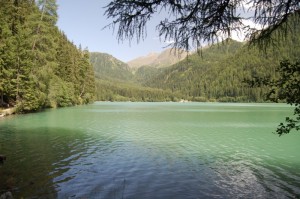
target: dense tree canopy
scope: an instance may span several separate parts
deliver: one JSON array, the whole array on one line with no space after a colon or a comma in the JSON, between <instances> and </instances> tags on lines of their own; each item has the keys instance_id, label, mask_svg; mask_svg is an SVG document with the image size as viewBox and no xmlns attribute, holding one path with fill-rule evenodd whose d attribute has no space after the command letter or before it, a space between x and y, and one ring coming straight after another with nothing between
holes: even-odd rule
<instances>
[{"instance_id":1,"label":"dense tree canopy","mask_svg":"<svg viewBox=\"0 0 300 199\"><path fill-rule=\"evenodd\" d=\"M20 112L31 112L46 107L58 107L86 103L93 101L94 95L94 76L93 69L89 62L89 52L78 48L68 40L66 36L56 27L57 17L56 11L57 7L55 0L41 0L37 1L27 0L0 0L0 103L0 107L14 106Z\"/></svg>"}]
</instances>

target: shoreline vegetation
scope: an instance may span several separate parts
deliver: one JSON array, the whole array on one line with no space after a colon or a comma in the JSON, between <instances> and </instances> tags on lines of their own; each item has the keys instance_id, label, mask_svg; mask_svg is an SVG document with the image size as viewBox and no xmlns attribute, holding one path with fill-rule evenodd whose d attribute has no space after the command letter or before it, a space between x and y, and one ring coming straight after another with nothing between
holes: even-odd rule
<instances>
[{"instance_id":1,"label":"shoreline vegetation","mask_svg":"<svg viewBox=\"0 0 300 199\"><path fill-rule=\"evenodd\" d=\"M56 12L57 8L55 1L8 1L0 6L0 103L1 117L15 113L29 113L38 111L47 108L64 107L92 103L95 99L95 82L93 66L89 63L89 53L88 49L77 46L67 38L63 31L59 30L56 24L58 17ZM15 107L12 109L5 108Z\"/></svg>"}]
</instances>

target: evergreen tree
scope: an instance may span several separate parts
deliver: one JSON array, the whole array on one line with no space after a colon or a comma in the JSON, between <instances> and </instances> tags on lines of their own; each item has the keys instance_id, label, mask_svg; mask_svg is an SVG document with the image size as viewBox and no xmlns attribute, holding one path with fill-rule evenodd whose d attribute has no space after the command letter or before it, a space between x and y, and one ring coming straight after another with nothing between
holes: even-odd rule
<instances>
[{"instance_id":1,"label":"evergreen tree","mask_svg":"<svg viewBox=\"0 0 300 199\"><path fill-rule=\"evenodd\" d=\"M94 80L92 67L88 61L83 61L88 59L80 50L67 39L63 33L59 31L55 25L57 20L57 15L56 11L57 7L55 0L42 0L38 1L26 0L1 1L0 14L0 79L0 93L1 105L6 104L17 106L18 112L31 112L46 107L67 106L84 103L88 103L93 101L94 91Z\"/></svg>"}]
</instances>

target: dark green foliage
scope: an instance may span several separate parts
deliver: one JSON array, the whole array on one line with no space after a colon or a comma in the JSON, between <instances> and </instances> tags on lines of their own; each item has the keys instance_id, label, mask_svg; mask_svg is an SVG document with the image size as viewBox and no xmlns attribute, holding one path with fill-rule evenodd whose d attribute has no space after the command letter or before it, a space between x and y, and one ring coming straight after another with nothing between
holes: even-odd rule
<instances>
[{"instance_id":1,"label":"dark green foliage","mask_svg":"<svg viewBox=\"0 0 300 199\"><path fill-rule=\"evenodd\" d=\"M96 94L97 100L104 101L125 101L152 102L176 101L178 101L179 100L181 95L179 93L175 93L168 91L165 90L146 87L144 87L130 83L121 82L115 81L114 82L110 81L100 80L98 79L96 82Z\"/></svg>"},{"instance_id":2,"label":"dark green foliage","mask_svg":"<svg viewBox=\"0 0 300 199\"><path fill-rule=\"evenodd\" d=\"M56 11L57 7L55 0L38 1L24 0L7 1L1 0L0 15L0 88L1 103L0 106L15 106L19 112L31 112L46 107L68 106L72 105L92 102L94 98L94 78L93 69L89 62L89 53L85 50L83 51L72 44L65 36L55 25L57 20L57 15Z\"/></svg>"},{"instance_id":3,"label":"dark green foliage","mask_svg":"<svg viewBox=\"0 0 300 199\"><path fill-rule=\"evenodd\" d=\"M271 80L269 84L272 88L268 95L269 99L276 102L281 101L285 101L289 104L295 106L294 114L295 118L286 117L286 124L281 123L276 130L277 134L281 135L289 133L292 129L300 130L300 73L300 59L294 63L290 63L289 61L285 61L281 62L279 67L277 69L280 74L278 78Z\"/></svg>"},{"instance_id":4,"label":"dark green foliage","mask_svg":"<svg viewBox=\"0 0 300 199\"><path fill-rule=\"evenodd\" d=\"M161 72L163 71L163 69L149 66L141 66L143 67L139 67L135 72L135 80L138 82L143 83L141 82L145 82L152 81L150 80Z\"/></svg>"}]
</instances>

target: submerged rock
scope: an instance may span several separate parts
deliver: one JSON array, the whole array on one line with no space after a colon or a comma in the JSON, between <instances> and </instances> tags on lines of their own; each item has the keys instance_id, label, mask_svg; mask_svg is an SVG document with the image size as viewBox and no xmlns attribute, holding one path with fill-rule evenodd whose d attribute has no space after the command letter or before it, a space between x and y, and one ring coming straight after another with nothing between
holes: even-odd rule
<instances>
[{"instance_id":1,"label":"submerged rock","mask_svg":"<svg viewBox=\"0 0 300 199\"><path fill-rule=\"evenodd\" d=\"M0 196L0 199L13 199L12 193L11 192L7 192L3 194Z\"/></svg>"},{"instance_id":2,"label":"submerged rock","mask_svg":"<svg viewBox=\"0 0 300 199\"><path fill-rule=\"evenodd\" d=\"M0 163L2 163L6 160L6 156L2 155L0 155Z\"/></svg>"}]
</instances>

